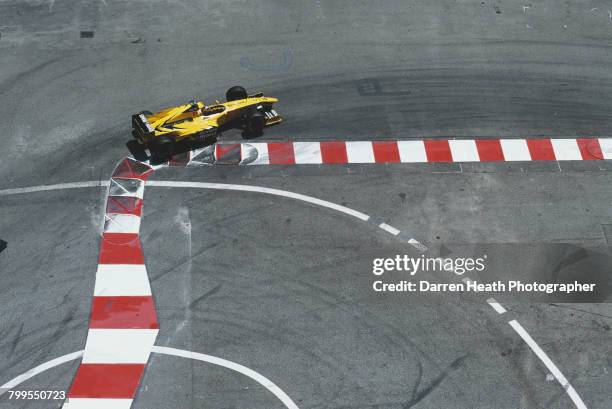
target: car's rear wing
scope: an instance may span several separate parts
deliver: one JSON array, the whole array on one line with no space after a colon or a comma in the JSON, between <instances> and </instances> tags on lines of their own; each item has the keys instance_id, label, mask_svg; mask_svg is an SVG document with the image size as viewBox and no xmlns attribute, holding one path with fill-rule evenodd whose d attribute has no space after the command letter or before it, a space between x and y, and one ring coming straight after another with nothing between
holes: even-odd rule
<instances>
[{"instance_id":1,"label":"car's rear wing","mask_svg":"<svg viewBox=\"0 0 612 409\"><path fill-rule=\"evenodd\" d=\"M154 129L148 121L147 117L141 113L132 115L132 119L133 135L135 138L144 142L150 140L154 135Z\"/></svg>"}]
</instances>

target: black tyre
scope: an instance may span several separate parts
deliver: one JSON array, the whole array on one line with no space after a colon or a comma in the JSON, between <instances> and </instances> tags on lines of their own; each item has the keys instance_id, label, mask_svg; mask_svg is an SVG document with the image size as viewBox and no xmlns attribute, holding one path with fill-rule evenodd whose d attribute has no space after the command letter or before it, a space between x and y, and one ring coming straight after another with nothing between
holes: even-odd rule
<instances>
[{"instance_id":1,"label":"black tyre","mask_svg":"<svg viewBox=\"0 0 612 409\"><path fill-rule=\"evenodd\" d=\"M174 150L174 140L167 136L162 136L153 141L152 147L152 153L156 159L162 159L160 160L168 159L173 154Z\"/></svg>"},{"instance_id":2,"label":"black tyre","mask_svg":"<svg viewBox=\"0 0 612 409\"><path fill-rule=\"evenodd\" d=\"M229 88L226 93L226 100L229 101L233 101L247 98L248 96L247 92L244 87L238 86L234 86L230 88Z\"/></svg>"},{"instance_id":3,"label":"black tyre","mask_svg":"<svg viewBox=\"0 0 612 409\"><path fill-rule=\"evenodd\" d=\"M256 110L251 112L247 115L245 123L246 129L247 134L254 136L258 136L262 134L265 126L266 118L262 112Z\"/></svg>"}]
</instances>

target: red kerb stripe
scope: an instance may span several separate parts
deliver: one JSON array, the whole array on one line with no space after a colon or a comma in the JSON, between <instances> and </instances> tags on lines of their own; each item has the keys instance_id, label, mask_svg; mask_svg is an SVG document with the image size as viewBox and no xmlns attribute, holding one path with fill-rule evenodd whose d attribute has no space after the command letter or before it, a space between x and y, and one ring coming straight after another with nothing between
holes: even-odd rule
<instances>
[{"instance_id":1,"label":"red kerb stripe","mask_svg":"<svg viewBox=\"0 0 612 409\"><path fill-rule=\"evenodd\" d=\"M531 157L531 159L535 161L539 161L556 160L555 154L550 139L528 139L526 140Z\"/></svg>"},{"instance_id":2,"label":"red kerb stripe","mask_svg":"<svg viewBox=\"0 0 612 409\"><path fill-rule=\"evenodd\" d=\"M142 200L138 198L134 197L122 196L109 196L107 200L106 213L127 214L138 216L141 216L142 208Z\"/></svg>"},{"instance_id":3,"label":"red kerb stripe","mask_svg":"<svg viewBox=\"0 0 612 409\"><path fill-rule=\"evenodd\" d=\"M232 153L237 153L239 158L240 148L241 150L241 144L216 144L215 147L215 154L216 160L223 160L224 156L225 156Z\"/></svg>"},{"instance_id":4,"label":"red kerb stripe","mask_svg":"<svg viewBox=\"0 0 612 409\"><path fill-rule=\"evenodd\" d=\"M427 158L429 162L451 162L453 161L451 152L448 140L425 140L424 142Z\"/></svg>"},{"instance_id":5,"label":"red kerb stripe","mask_svg":"<svg viewBox=\"0 0 612 409\"><path fill-rule=\"evenodd\" d=\"M345 142L320 142L320 147L322 159L322 163L327 164L344 164L348 163L348 159L346 150L346 146Z\"/></svg>"},{"instance_id":6,"label":"red kerb stripe","mask_svg":"<svg viewBox=\"0 0 612 409\"><path fill-rule=\"evenodd\" d=\"M76 375L68 394L68 398L98 398L133 399L138 388L145 366L144 364L81 364L77 371Z\"/></svg>"},{"instance_id":7,"label":"red kerb stripe","mask_svg":"<svg viewBox=\"0 0 612 409\"><path fill-rule=\"evenodd\" d=\"M90 328L121 329L154 329L159 328L156 315L154 303L151 296L96 296L93 299L90 321Z\"/></svg>"},{"instance_id":8,"label":"red kerb stripe","mask_svg":"<svg viewBox=\"0 0 612 409\"><path fill-rule=\"evenodd\" d=\"M187 164L190 160L191 154L191 152L187 151L188 152L184 152L173 155L172 156L169 160L168 163L169 166L183 166Z\"/></svg>"},{"instance_id":9,"label":"red kerb stripe","mask_svg":"<svg viewBox=\"0 0 612 409\"><path fill-rule=\"evenodd\" d=\"M144 258L138 234L134 233L104 233L102 238L99 256L99 264L144 264Z\"/></svg>"},{"instance_id":10,"label":"red kerb stripe","mask_svg":"<svg viewBox=\"0 0 612 409\"><path fill-rule=\"evenodd\" d=\"M396 141L373 141L372 143L373 151L376 163L400 163L400 157L398 147Z\"/></svg>"},{"instance_id":11,"label":"red kerb stripe","mask_svg":"<svg viewBox=\"0 0 612 409\"><path fill-rule=\"evenodd\" d=\"M269 142L268 146L269 164L295 164L295 158L293 146L293 143L287 142Z\"/></svg>"},{"instance_id":12,"label":"red kerb stripe","mask_svg":"<svg viewBox=\"0 0 612 409\"><path fill-rule=\"evenodd\" d=\"M111 177L130 178L135 178L143 180L146 180L153 171L153 169L148 165L130 158L125 158L120 162L114 170Z\"/></svg>"},{"instance_id":13,"label":"red kerb stripe","mask_svg":"<svg viewBox=\"0 0 612 409\"><path fill-rule=\"evenodd\" d=\"M485 140L477 139L476 144L479 156L481 162L504 161L505 159L503 153L500 140L499 139L491 140Z\"/></svg>"},{"instance_id":14,"label":"red kerb stripe","mask_svg":"<svg viewBox=\"0 0 612 409\"><path fill-rule=\"evenodd\" d=\"M583 160L603 160L603 155L598 139L588 139L578 138L576 140Z\"/></svg>"}]
</instances>

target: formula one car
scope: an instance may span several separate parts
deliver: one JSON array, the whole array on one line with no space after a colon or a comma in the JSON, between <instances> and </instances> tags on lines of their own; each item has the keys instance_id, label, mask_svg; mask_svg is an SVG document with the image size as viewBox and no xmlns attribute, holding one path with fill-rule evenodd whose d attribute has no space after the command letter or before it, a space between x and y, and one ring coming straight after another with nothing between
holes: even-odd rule
<instances>
[{"instance_id":1,"label":"formula one car","mask_svg":"<svg viewBox=\"0 0 612 409\"><path fill-rule=\"evenodd\" d=\"M207 106L202 102L193 101L187 104L174 107L155 113L147 111L132 115L132 134L137 141L146 146L154 157L161 159L168 158L174 152L175 144L182 141L203 142L214 142L222 129L233 127L238 127L244 130L243 137L260 135L265 127L277 124L282 121L282 117L273 109L273 105L278 99L264 96L260 93L253 95L248 95L245 89L239 86L234 86L226 92L226 102L222 103L216 101L214 105Z\"/></svg>"}]
</instances>

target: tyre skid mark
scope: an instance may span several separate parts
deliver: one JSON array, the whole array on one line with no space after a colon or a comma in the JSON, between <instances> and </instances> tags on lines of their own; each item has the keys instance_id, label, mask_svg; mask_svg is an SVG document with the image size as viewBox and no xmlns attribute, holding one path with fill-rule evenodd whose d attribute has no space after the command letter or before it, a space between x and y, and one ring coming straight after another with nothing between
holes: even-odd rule
<instances>
[{"instance_id":1,"label":"tyre skid mark","mask_svg":"<svg viewBox=\"0 0 612 409\"><path fill-rule=\"evenodd\" d=\"M105 186L109 186L109 197L115 185L120 186L114 190L118 196L134 196L142 200L144 181L155 168L141 162L126 158L115 171L110 183L106 182L94 181L67 183L62 184L0 190L0 196L66 189ZM371 216L344 206L309 196L277 189L248 185L177 181L151 181L148 185L160 187L197 188L241 191L262 193L294 199L331 209L351 216L366 222L371 221ZM587 408L578 393L558 368L521 325L515 319L507 322L532 350L544 365L548 368L578 409L583 409ZM140 179L132 175L125 175L129 170L118 171L124 162L136 166L142 166L148 169L141 175L142 185L137 183L125 184L126 179ZM28 372L8 382L0 388L0 395L39 372ZM403 233L398 229L384 222L375 225L379 228L395 237L401 237ZM488 304L499 314L504 314L507 310L493 298L487 300ZM406 243L423 252L429 251L427 247L411 237ZM80 357L80 351L57 359L56 365ZM159 352L161 347L153 346L154 336L153 341L148 345L147 358L150 351ZM77 403L71 408L79 408L94 407L83 401L84 406L78 406L78 399L69 400ZM187 351L171 355L183 356L188 355L194 356L194 353ZM49 363L38 366L40 372L46 370ZM463 277L462 282L469 283L474 281L468 277ZM612 138L611 140L606 151L612 153ZM137 382L130 400L130 406L138 385ZM279 397L289 409L297 409L297 406L289 406ZM140 245L137 234L133 239ZM138 380L144 371L146 360L140 374ZM542 145L536 145L535 149L542 149ZM274 385L261 383L266 387ZM68 402L63 406L68 409ZM157 326L153 331L159 331ZM77 371L76 379L80 375ZM199 354L201 358L206 356ZM291 399L285 395L287 399Z\"/></svg>"}]
</instances>

